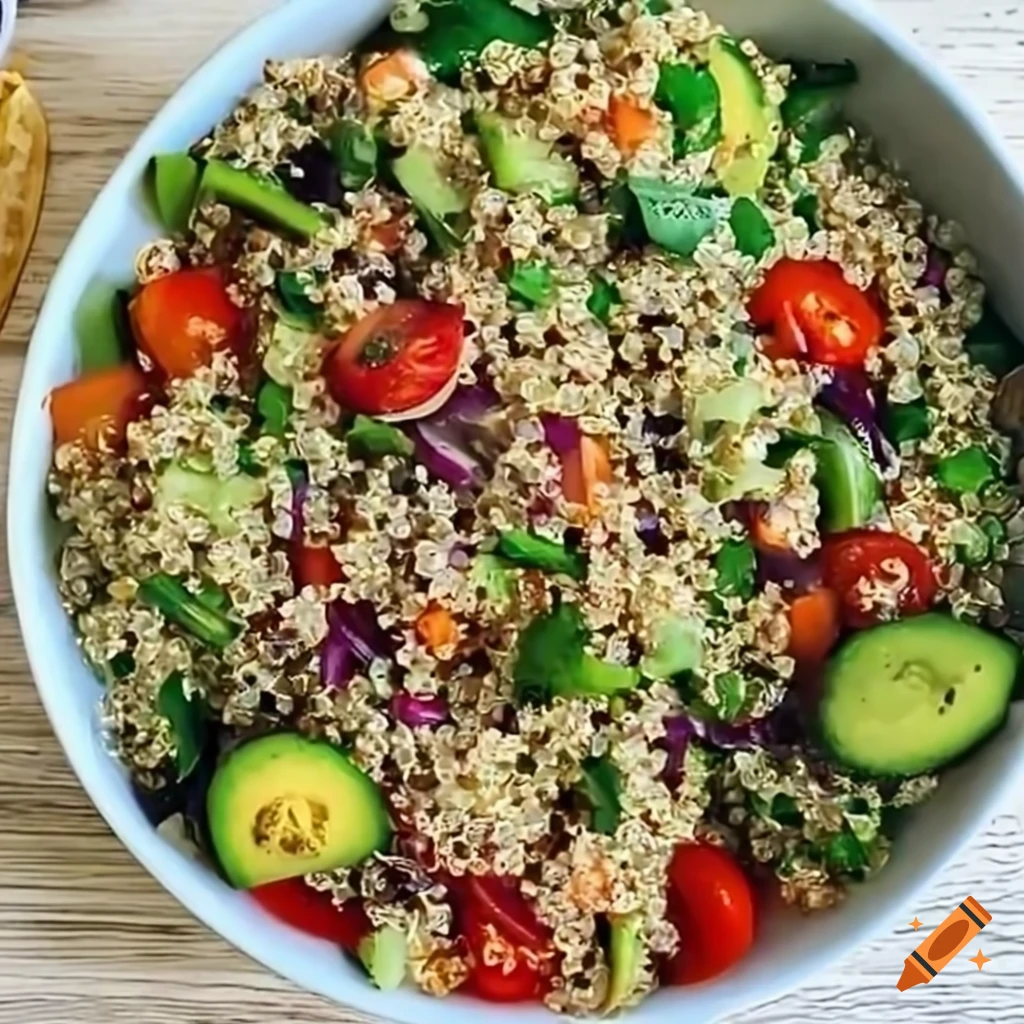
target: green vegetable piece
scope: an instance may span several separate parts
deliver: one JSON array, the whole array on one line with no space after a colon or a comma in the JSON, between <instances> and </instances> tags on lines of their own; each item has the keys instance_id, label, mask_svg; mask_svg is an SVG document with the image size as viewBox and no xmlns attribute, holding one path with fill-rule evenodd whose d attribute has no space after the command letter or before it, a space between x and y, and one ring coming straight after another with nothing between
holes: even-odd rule
<instances>
[{"instance_id":1,"label":"green vegetable piece","mask_svg":"<svg viewBox=\"0 0 1024 1024\"><path fill-rule=\"evenodd\" d=\"M219 160L209 160L201 177L199 193L211 195L220 202L239 209L284 231L309 241L326 223L319 211L295 198L277 183L244 169L237 168Z\"/></svg>"},{"instance_id":2,"label":"green vegetable piece","mask_svg":"<svg viewBox=\"0 0 1024 1024\"><path fill-rule=\"evenodd\" d=\"M641 247L647 243L648 235L639 202L630 187L629 176L621 171L607 191L604 204L609 216L610 235L615 245Z\"/></svg>"},{"instance_id":3,"label":"green vegetable piece","mask_svg":"<svg viewBox=\"0 0 1024 1024\"><path fill-rule=\"evenodd\" d=\"M789 61L794 81L805 87L845 87L855 85L859 79L857 65L848 59L840 62L826 62L794 60Z\"/></svg>"},{"instance_id":4,"label":"green vegetable piece","mask_svg":"<svg viewBox=\"0 0 1024 1024\"><path fill-rule=\"evenodd\" d=\"M734 234L737 249L742 253L758 260L775 244L776 238L774 231L758 204L747 197L739 197L733 203L730 218L730 225Z\"/></svg>"},{"instance_id":5,"label":"green vegetable piece","mask_svg":"<svg viewBox=\"0 0 1024 1024\"><path fill-rule=\"evenodd\" d=\"M204 580L196 595L197 599L207 607L217 611L230 611L231 605L230 597L224 588L210 580Z\"/></svg>"},{"instance_id":6,"label":"green vegetable piece","mask_svg":"<svg viewBox=\"0 0 1024 1024\"><path fill-rule=\"evenodd\" d=\"M174 739L178 781L184 780L192 774L199 762L207 731L207 716L205 703L198 694L187 695L185 691L185 678L181 672L174 672L163 682L157 697L157 711L170 722Z\"/></svg>"},{"instance_id":7,"label":"green vegetable piece","mask_svg":"<svg viewBox=\"0 0 1024 1024\"><path fill-rule=\"evenodd\" d=\"M882 496L882 485L876 469L862 446L848 429L834 415L819 410L823 437L813 445L818 464L815 482L819 489L822 509L822 525L827 532L841 532L865 525L872 517Z\"/></svg>"},{"instance_id":8,"label":"green vegetable piece","mask_svg":"<svg viewBox=\"0 0 1024 1024\"><path fill-rule=\"evenodd\" d=\"M1002 378L1024 363L1024 347L989 302L985 302L981 320L966 333L965 348L972 363L985 366L998 378Z\"/></svg>"},{"instance_id":9,"label":"green vegetable piece","mask_svg":"<svg viewBox=\"0 0 1024 1024\"><path fill-rule=\"evenodd\" d=\"M198 471L176 462L170 464L159 474L154 502L158 507L181 504L201 514L222 534L231 535L237 532L235 513L240 510L254 507L265 499L267 491L264 480L242 473L224 479L211 472Z\"/></svg>"},{"instance_id":10,"label":"green vegetable piece","mask_svg":"<svg viewBox=\"0 0 1024 1024\"><path fill-rule=\"evenodd\" d=\"M509 291L532 307L545 307L551 304L556 294L556 288L553 272L550 264L542 260L533 260L529 261L515 261L507 278Z\"/></svg>"},{"instance_id":11,"label":"green vegetable piece","mask_svg":"<svg viewBox=\"0 0 1024 1024\"><path fill-rule=\"evenodd\" d=\"M739 718L747 709L749 688L747 681L739 672L729 671L717 675L713 681L713 688L718 701L713 710L718 718L725 722L732 722Z\"/></svg>"},{"instance_id":12,"label":"green vegetable piece","mask_svg":"<svg viewBox=\"0 0 1024 1024\"><path fill-rule=\"evenodd\" d=\"M535 16L503 0L453 0L449 2L432 3L425 8L430 20L425 29L408 37L409 42L417 51L433 74L441 80L450 81L458 78L463 68L476 62L483 50L497 39L528 49L538 48L553 35L552 22L545 16Z\"/></svg>"},{"instance_id":13,"label":"green vegetable piece","mask_svg":"<svg viewBox=\"0 0 1024 1024\"><path fill-rule=\"evenodd\" d=\"M722 138L715 153L714 167L727 194L734 196L754 196L764 183L770 162L777 149L781 131L780 111L767 97L763 84L749 60L734 40L724 36L716 36L709 45L709 66L718 88L721 99Z\"/></svg>"},{"instance_id":14,"label":"green vegetable piece","mask_svg":"<svg viewBox=\"0 0 1024 1024\"><path fill-rule=\"evenodd\" d=\"M496 113L486 112L476 117L481 145L495 184L499 189L516 194L534 194L552 204L570 202L575 198L579 185L579 174L574 162L555 152L552 144L540 140L534 136L518 133L513 123Z\"/></svg>"},{"instance_id":15,"label":"green vegetable piece","mask_svg":"<svg viewBox=\"0 0 1024 1024\"><path fill-rule=\"evenodd\" d=\"M587 558L582 552L569 550L562 544L523 529L513 529L502 533L495 550L497 554L508 562L519 567L536 569L555 574L563 574L579 581L585 578L587 571Z\"/></svg>"},{"instance_id":16,"label":"green vegetable piece","mask_svg":"<svg viewBox=\"0 0 1024 1024\"><path fill-rule=\"evenodd\" d=\"M932 427L931 415L926 401L922 398L906 403L887 403L883 409L882 428L885 434L894 445L898 446L904 443L929 437Z\"/></svg>"},{"instance_id":17,"label":"green vegetable piece","mask_svg":"<svg viewBox=\"0 0 1024 1024\"><path fill-rule=\"evenodd\" d=\"M794 202L793 213L804 220L808 227L809 232L813 234L820 229L819 216L819 199L814 193L804 193Z\"/></svg>"},{"instance_id":18,"label":"green vegetable piece","mask_svg":"<svg viewBox=\"0 0 1024 1024\"><path fill-rule=\"evenodd\" d=\"M358 191L365 187L376 175L378 158L378 144L372 132L363 122L345 119L338 122L330 132L329 141L332 155L339 172L339 179L343 188L350 191Z\"/></svg>"},{"instance_id":19,"label":"green vegetable piece","mask_svg":"<svg viewBox=\"0 0 1024 1024\"><path fill-rule=\"evenodd\" d=\"M112 657L109 662L109 668L115 679L122 679L132 674L135 670L136 664L133 655L126 651L122 651Z\"/></svg>"},{"instance_id":20,"label":"green vegetable piece","mask_svg":"<svg viewBox=\"0 0 1024 1024\"><path fill-rule=\"evenodd\" d=\"M720 205L713 200L694 195L691 188L653 179L629 178L629 187L638 202L646 231L652 241L669 251L681 256L692 256L702 240L714 230L720 218Z\"/></svg>"},{"instance_id":21,"label":"green vegetable piece","mask_svg":"<svg viewBox=\"0 0 1024 1024\"><path fill-rule=\"evenodd\" d=\"M989 535L980 525L964 521L960 521L954 525L951 536L956 546L957 560L963 564L970 566L981 566L991 559L992 540Z\"/></svg>"},{"instance_id":22,"label":"green vegetable piece","mask_svg":"<svg viewBox=\"0 0 1024 1024\"><path fill-rule=\"evenodd\" d=\"M401 986L406 976L408 964L408 949L406 935L395 927L386 926L378 929L362 940L358 948L358 956L374 985L382 991L395 991Z\"/></svg>"},{"instance_id":23,"label":"green vegetable piece","mask_svg":"<svg viewBox=\"0 0 1024 1024\"><path fill-rule=\"evenodd\" d=\"M160 611L164 617L209 646L219 649L227 648L242 632L242 624L231 619L222 613L210 609L188 590L178 578L162 572L158 572L139 583L138 596L142 602Z\"/></svg>"},{"instance_id":24,"label":"green vegetable piece","mask_svg":"<svg viewBox=\"0 0 1024 1024\"><path fill-rule=\"evenodd\" d=\"M286 387L293 381L297 368L303 366L308 358L310 346L318 345L315 329L304 326L295 326L298 320L290 318L279 320L274 326L272 335L263 356L263 368L269 378Z\"/></svg>"},{"instance_id":25,"label":"green vegetable piece","mask_svg":"<svg viewBox=\"0 0 1024 1024\"><path fill-rule=\"evenodd\" d=\"M488 602L498 609L507 608L514 598L516 590L514 574L503 560L494 554L484 552L476 556L471 574L471 578L475 586L485 592Z\"/></svg>"},{"instance_id":26,"label":"green vegetable piece","mask_svg":"<svg viewBox=\"0 0 1024 1024\"><path fill-rule=\"evenodd\" d=\"M238 468L241 473L256 477L262 476L265 472L265 468L261 462L256 458L255 451L250 443L244 441L239 443L237 453L237 462Z\"/></svg>"},{"instance_id":27,"label":"green vegetable piece","mask_svg":"<svg viewBox=\"0 0 1024 1024\"><path fill-rule=\"evenodd\" d=\"M272 380L266 380L257 394L257 411L261 419L263 433L276 437L283 438L287 432L293 408L292 390Z\"/></svg>"},{"instance_id":28,"label":"green vegetable piece","mask_svg":"<svg viewBox=\"0 0 1024 1024\"><path fill-rule=\"evenodd\" d=\"M716 591L721 597L738 597L747 602L754 596L756 576L756 553L750 540L728 539L716 555L714 561L717 578Z\"/></svg>"},{"instance_id":29,"label":"green vegetable piece","mask_svg":"<svg viewBox=\"0 0 1024 1024\"><path fill-rule=\"evenodd\" d=\"M322 313L321 307L309 298L303 278L297 272L279 272L274 285L283 310L282 320L291 328L309 332L315 331L320 321Z\"/></svg>"},{"instance_id":30,"label":"green vegetable piece","mask_svg":"<svg viewBox=\"0 0 1024 1024\"><path fill-rule=\"evenodd\" d=\"M637 912L624 916L615 916L610 919L609 964L609 981L607 997L602 1013L609 1014L621 1009L635 993L642 976L642 969L646 960L642 935L643 914Z\"/></svg>"},{"instance_id":31,"label":"green vegetable piece","mask_svg":"<svg viewBox=\"0 0 1024 1024\"><path fill-rule=\"evenodd\" d=\"M399 429L390 424L360 414L356 416L352 426L346 433L346 438L350 451L355 457L364 458L382 457L390 455L404 457L411 455L415 446L411 439Z\"/></svg>"},{"instance_id":32,"label":"green vegetable piece","mask_svg":"<svg viewBox=\"0 0 1024 1024\"><path fill-rule=\"evenodd\" d=\"M719 89L714 77L709 70L696 68L688 64L661 64L659 72L659 79L655 95L655 103L670 112L676 125L676 156L706 151L718 144L722 136Z\"/></svg>"},{"instance_id":33,"label":"green vegetable piece","mask_svg":"<svg viewBox=\"0 0 1024 1024\"><path fill-rule=\"evenodd\" d=\"M831 836L824 847L823 854L825 862L831 870L844 875L858 875L868 863L867 851L859 839L848 827L844 831Z\"/></svg>"},{"instance_id":34,"label":"green vegetable piece","mask_svg":"<svg viewBox=\"0 0 1024 1024\"><path fill-rule=\"evenodd\" d=\"M703 653L701 624L697 621L675 617L666 617L658 623L654 632L654 641L649 651L640 663L640 670L644 677L656 680L669 680L685 672L696 671L700 665Z\"/></svg>"},{"instance_id":35,"label":"green vegetable piece","mask_svg":"<svg viewBox=\"0 0 1024 1024\"><path fill-rule=\"evenodd\" d=\"M696 399L689 425L695 434L702 435L709 424L725 422L742 427L750 423L760 410L770 403L771 397L765 386L760 381L744 378L715 391L705 392Z\"/></svg>"},{"instance_id":36,"label":"green vegetable piece","mask_svg":"<svg viewBox=\"0 0 1024 1024\"><path fill-rule=\"evenodd\" d=\"M439 165L436 154L426 146L414 145L392 163L391 168L396 180L412 201L423 220L429 234L442 253L450 255L464 243L463 231L450 220L468 211L469 201L466 195L450 181Z\"/></svg>"},{"instance_id":37,"label":"green vegetable piece","mask_svg":"<svg viewBox=\"0 0 1024 1024\"><path fill-rule=\"evenodd\" d=\"M616 663L604 661L589 653L585 653L582 658L578 676L572 684L571 691L564 694L565 696L584 695L608 695L635 690L640 681L640 674L637 669Z\"/></svg>"},{"instance_id":38,"label":"green vegetable piece","mask_svg":"<svg viewBox=\"0 0 1024 1024\"><path fill-rule=\"evenodd\" d=\"M133 348L127 312L128 293L111 282L97 279L88 285L75 311L74 322L80 369L85 374L117 366L127 360Z\"/></svg>"},{"instance_id":39,"label":"green vegetable piece","mask_svg":"<svg viewBox=\"0 0 1024 1024\"><path fill-rule=\"evenodd\" d=\"M816 64L794 64L795 77L781 108L783 124L802 143L801 162L810 162L819 158L825 139L846 131L846 121L843 115L843 103L848 87L856 83L858 76L856 66L851 62L836 65Z\"/></svg>"},{"instance_id":40,"label":"green vegetable piece","mask_svg":"<svg viewBox=\"0 0 1024 1024\"><path fill-rule=\"evenodd\" d=\"M590 805L592 814L591 823L592 830L600 834L611 835L617 830L621 816L620 792L622 787L620 773L615 764L607 757L586 759L581 766L582 775L580 788Z\"/></svg>"},{"instance_id":41,"label":"green vegetable piece","mask_svg":"<svg viewBox=\"0 0 1024 1024\"><path fill-rule=\"evenodd\" d=\"M586 303L588 311L603 324L609 326L612 307L621 304L622 300L616 285L602 276L595 273L590 278L592 288L591 294Z\"/></svg>"},{"instance_id":42,"label":"green vegetable piece","mask_svg":"<svg viewBox=\"0 0 1024 1024\"><path fill-rule=\"evenodd\" d=\"M978 494L986 484L997 479L997 465L981 446L970 446L952 455L940 460L936 468L936 477L945 488L957 494Z\"/></svg>"},{"instance_id":43,"label":"green vegetable piece","mask_svg":"<svg viewBox=\"0 0 1024 1024\"><path fill-rule=\"evenodd\" d=\"M157 154L151 161L151 172L155 202L162 224L170 232L181 235L188 230L200 179L200 167L196 160L186 153Z\"/></svg>"}]
</instances>

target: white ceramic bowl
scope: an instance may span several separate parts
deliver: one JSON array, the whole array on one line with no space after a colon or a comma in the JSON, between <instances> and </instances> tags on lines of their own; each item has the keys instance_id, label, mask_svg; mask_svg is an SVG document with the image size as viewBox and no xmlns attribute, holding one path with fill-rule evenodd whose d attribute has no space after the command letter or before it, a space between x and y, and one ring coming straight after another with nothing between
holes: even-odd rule
<instances>
[{"instance_id":1,"label":"white ceramic bowl","mask_svg":"<svg viewBox=\"0 0 1024 1024\"><path fill-rule=\"evenodd\" d=\"M17 10L17 0L0 0L0 61L4 57L11 43L13 37Z\"/></svg>"},{"instance_id":2,"label":"white ceramic bowl","mask_svg":"<svg viewBox=\"0 0 1024 1024\"><path fill-rule=\"evenodd\" d=\"M104 750L97 718L98 684L84 663L58 599L53 566L54 540L45 498L45 480L51 455L50 425L43 405L48 391L75 375L72 312L91 278L126 279L137 247L157 232L145 212L140 185L147 160L154 152L184 148L230 110L241 95L259 79L263 60L344 50L370 28L387 7L386 0L292 0L239 34L192 77L151 124L100 195L72 242L51 284L28 354L14 430L8 507L9 557L19 616L32 669L49 716L75 770L100 812L141 863L194 914L246 953L307 989L382 1017L413 1024L478 1024L483 1008L469 999L434 1000L409 990L387 995L375 991L329 945L300 935L266 917L252 902L160 840L133 800L124 774ZM704 7L735 32L755 36L773 55L827 59L854 58L864 78L851 99L851 110L909 170L923 199L964 224L1005 315L1024 333L1024 292L1019 287L1019 258L1024 242L1024 183L991 128L932 63L892 30L878 13L854 0L704 0ZM995 813L1003 796L1022 777L1024 719L1017 708L1003 733L946 778L936 798L917 813L912 826L898 841L891 864L872 882L854 890L843 908L804 919L785 913L767 916L754 953L725 978L692 989L661 991L629 1016L630 1024L700 1023L777 995L811 976L889 926L901 910ZM543 1008L489 1008L485 1012L492 1024L539 1024L554 1019Z\"/></svg>"}]
</instances>

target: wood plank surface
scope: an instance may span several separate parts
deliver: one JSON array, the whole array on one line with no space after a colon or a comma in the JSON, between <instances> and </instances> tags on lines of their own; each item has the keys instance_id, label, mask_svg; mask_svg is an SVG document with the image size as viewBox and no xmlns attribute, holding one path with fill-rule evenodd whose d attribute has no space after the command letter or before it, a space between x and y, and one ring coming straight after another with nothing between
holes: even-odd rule
<instances>
[{"instance_id":1,"label":"wood plank surface","mask_svg":"<svg viewBox=\"0 0 1024 1024\"><path fill-rule=\"evenodd\" d=\"M0 1024L360 1024L368 1019L303 993L259 968L195 922L123 850L81 792L42 714L21 650L5 560L0 580ZM54 161L41 229L12 313L0 337L0 459L6 467L9 427L24 350L47 280L82 213L136 135L189 71L247 19L272 6L270 0L27 0L20 17L16 49L28 59L28 74L50 114ZM787 1024L972 1021L1024 1021L1024 869L1020 855L1024 798L1021 794L916 910L920 919L934 924L975 887L998 922L981 945L992 961L979 976L972 964L957 962L933 983L899 996L893 982L914 934L908 926L776 1003L730 1021ZM983 104L1024 163L1024 7L1013 0L877 0L884 13L912 33Z\"/></svg>"}]
</instances>

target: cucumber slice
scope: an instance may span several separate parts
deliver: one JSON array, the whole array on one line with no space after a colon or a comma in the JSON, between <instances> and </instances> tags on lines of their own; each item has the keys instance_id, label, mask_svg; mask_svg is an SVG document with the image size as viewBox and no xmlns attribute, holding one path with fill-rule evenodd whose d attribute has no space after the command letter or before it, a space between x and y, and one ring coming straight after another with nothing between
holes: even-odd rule
<instances>
[{"instance_id":1,"label":"cucumber slice","mask_svg":"<svg viewBox=\"0 0 1024 1024\"><path fill-rule=\"evenodd\" d=\"M822 736L828 749L845 766L877 776L908 776L933 771L958 758L990 735L1004 722L1021 660L1020 650L1010 641L948 615L933 613L880 626L856 635L842 647L827 667L824 697L819 710Z\"/></svg>"},{"instance_id":2,"label":"cucumber slice","mask_svg":"<svg viewBox=\"0 0 1024 1024\"><path fill-rule=\"evenodd\" d=\"M375 986L383 991L393 991L399 988L403 982L407 971L408 961L408 952L406 936L396 928L386 925L365 938L360 944L358 950L359 957Z\"/></svg>"},{"instance_id":3,"label":"cucumber slice","mask_svg":"<svg viewBox=\"0 0 1024 1024\"><path fill-rule=\"evenodd\" d=\"M822 511L822 527L829 532L841 532L862 526L871 520L882 494L881 481L869 456L850 431L834 415L820 410L823 440L813 443L818 463L818 471L815 482L820 492Z\"/></svg>"}]
</instances>

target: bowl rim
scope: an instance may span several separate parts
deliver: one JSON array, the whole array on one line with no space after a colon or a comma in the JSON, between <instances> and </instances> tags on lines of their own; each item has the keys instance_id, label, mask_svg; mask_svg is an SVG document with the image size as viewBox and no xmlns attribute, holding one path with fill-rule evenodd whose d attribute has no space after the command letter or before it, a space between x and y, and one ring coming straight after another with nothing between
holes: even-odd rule
<instances>
[{"instance_id":1,"label":"bowl rim","mask_svg":"<svg viewBox=\"0 0 1024 1024\"><path fill-rule=\"evenodd\" d=\"M40 391L43 373L38 355L51 324L63 321L68 314L64 296L79 264L90 262L90 230L135 187L165 125L173 122L247 40L273 36L273 27L296 17L320 0L284 0L231 35L184 80L144 129L95 198L74 233L50 281L31 336L18 395L8 467L7 534L9 570L19 623L32 676L49 721L70 765L91 801L125 848L189 913L254 961L305 990L337 1003L337 997L297 958L286 965L237 914L222 914L203 900L201 886L191 873L173 868L159 855L166 845L155 829L136 827L125 801L102 782L73 738L57 687L50 683L51 656L45 627L32 614L40 583L20 540L38 530L34 504L17 500L10 483L32 459L32 432L38 430L38 413L27 397ZM1024 197L1024 174L986 112L939 65L867 0L818 0L859 24L882 45L891 59L906 65L968 123L992 160ZM916 875L899 900L850 930L841 950L828 946L777 972L771 983L730 1008L739 1013L787 993L898 922L903 909L934 881L976 836L972 828L951 844L943 859ZM410 1024L426 1022L426 1006L439 1001L418 993L410 998L380 992L368 985L351 985L344 998L347 1005L364 1013ZM992 817L1024 773L1023 749L986 793L985 808ZM441 1011L452 1024L478 1024L479 1003L448 1000ZM525 1024L558 1019L546 1012L540 1016L488 1006L492 1020ZM640 1006L625 1018L632 1024L665 1024L665 1009ZM4 0L4 23L13 23L16 0ZM977 818L979 830L987 819Z\"/></svg>"}]
</instances>

